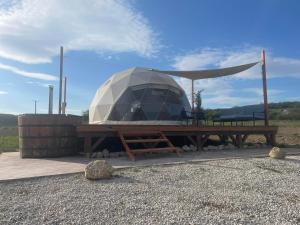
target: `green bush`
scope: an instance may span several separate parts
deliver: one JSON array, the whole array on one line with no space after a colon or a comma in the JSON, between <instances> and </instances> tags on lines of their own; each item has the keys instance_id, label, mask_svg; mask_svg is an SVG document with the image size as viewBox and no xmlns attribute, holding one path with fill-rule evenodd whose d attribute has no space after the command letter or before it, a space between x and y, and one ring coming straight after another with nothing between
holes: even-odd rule
<instances>
[{"instance_id":1,"label":"green bush","mask_svg":"<svg viewBox=\"0 0 300 225\"><path fill-rule=\"evenodd\" d=\"M9 149L17 149L19 147L19 143L18 136L0 136L0 149L4 150Z\"/></svg>"}]
</instances>

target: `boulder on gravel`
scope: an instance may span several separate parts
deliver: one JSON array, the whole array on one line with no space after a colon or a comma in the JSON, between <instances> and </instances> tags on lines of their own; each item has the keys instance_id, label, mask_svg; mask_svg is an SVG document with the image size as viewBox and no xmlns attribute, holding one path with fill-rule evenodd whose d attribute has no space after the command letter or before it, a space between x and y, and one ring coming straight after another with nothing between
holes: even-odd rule
<instances>
[{"instance_id":1,"label":"boulder on gravel","mask_svg":"<svg viewBox=\"0 0 300 225\"><path fill-rule=\"evenodd\" d=\"M114 171L113 167L104 160L96 160L91 162L86 166L85 171L85 177L88 179L92 180L103 179L107 179L112 177L113 169Z\"/></svg>"},{"instance_id":2,"label":"boulder on gravel","mask_svg":"<svg viewBox=\"0 0 300 225\"><path fill-rule=\"evenodd\" d=\"M273 147L269 153L269 155L271 158L278 159L284 159L286 156L286 152L278 147Z\"/></svg>"}]
</instances>

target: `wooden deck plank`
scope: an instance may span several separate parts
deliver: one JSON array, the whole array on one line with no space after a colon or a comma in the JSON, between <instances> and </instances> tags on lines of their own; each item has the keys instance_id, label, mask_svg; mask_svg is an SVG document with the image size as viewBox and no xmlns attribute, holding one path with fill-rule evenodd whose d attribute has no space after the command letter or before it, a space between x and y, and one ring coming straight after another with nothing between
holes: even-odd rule
<instances>
[{"instance_id":1,"label":"wooden deck plank","mask_svg":"<svg viewBox=\"0 0 300 225\"><path fill-rule=\"evenodd\" d=\"M127 144L128 143L146 143L161 142L167 142L167 140L165 139L135 139L133 140L125 140Z\"/></svg>"},{"instance_id":2,"label":"wooden deck plank","mask_svg":"<svg viewBox=\"0 0 300 225\"><path fill-rule=\"evenodd\" d=\"M141 153L158 152L176 152L176 147L166 147L164 148L156 148L140 149L131 149L131 153L132 152L136 154Z\"/></svg>"},{"instance_id":3,"label":"wooden deck plank","mask_svg":"<svg viewBox=\"0 0 300 225\"><path fill-rule=\"evenodd\" d=\"M276 133L279 127L273 126L266 126L268 127L262 126L203 126L199 127L193 126L189 126L167 125L160 125L162 126L156 125L81 125L77 127L77 132L79 136L86 133L93 133L97 132L99 133L104 132L110 133L110 132L114 134L118 131L135 132L143 131L144 132L149 131L153 132L158 131L169 133L167 132L189 132L193 133L194 132L205 133L209 132L210 133L233 133L240 132L252 134Z\"/></svg>"}]
</instances>

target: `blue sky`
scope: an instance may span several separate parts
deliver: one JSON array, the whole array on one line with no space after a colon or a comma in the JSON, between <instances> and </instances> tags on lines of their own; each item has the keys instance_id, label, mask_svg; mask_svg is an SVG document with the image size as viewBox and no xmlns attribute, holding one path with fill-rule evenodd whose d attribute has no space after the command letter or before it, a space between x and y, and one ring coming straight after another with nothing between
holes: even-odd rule
<instances>
[{"instance_id":1,"label":"blue sky","mask_svg":"<svg viewBox=\"0 0 300 225\"><path fill-rule=\"evenodd\" d=\"M68 100L67 113L78 114L87 109L98 87L114 73L134 66L163 69L193 70L226 67L260 60L260 49L266 49L269 96L269 102L289 101L300 100L300 28L300 2L296 0L253 0L249 1L229 0L188 0L184 1L160 0L137 0L133 1L103 0L91 0L86 3L82 0L63 1L59 0L42 1L38 0L0 0L0 113L33 113L33 99L38 99L38 112L43 113L47 112L48 98L48 85L53 83L56 100L58 91L59 61L59 48L62 44L65 48L64 71L68 79ZM203 103L205 108L231 107L262 102L260 69L258 65L255 68L235 76L197 81L196 88L203 89ZM190 97L190 84L189 80L176 78L177 82L184 88ZM55 100L55 111L58 107Z\"/></svg>"}]
</instances>

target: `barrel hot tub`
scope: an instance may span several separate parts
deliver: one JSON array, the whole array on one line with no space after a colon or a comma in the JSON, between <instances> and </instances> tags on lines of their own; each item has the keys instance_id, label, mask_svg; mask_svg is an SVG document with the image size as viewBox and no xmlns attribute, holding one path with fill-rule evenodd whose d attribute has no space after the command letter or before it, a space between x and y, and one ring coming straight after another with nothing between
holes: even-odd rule
<instances>
[{"instance_id":1,"label":"barrel hot tub","mask_svg":"<svg viewBox=\"0 0 300 225\"><path fill-rule=\"evenodd\" d=\"M81 124L81 117L72 115L58 115L36 114L24 114L18 116L19 138L19 144L20 154L22 158L32 158L53 157L68 156L76 154L78 150L77 143L76 126Z\"/></svg>"}]
</instances>

